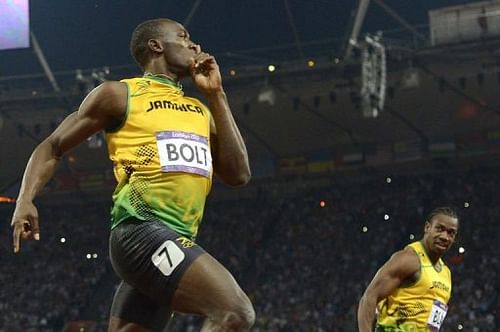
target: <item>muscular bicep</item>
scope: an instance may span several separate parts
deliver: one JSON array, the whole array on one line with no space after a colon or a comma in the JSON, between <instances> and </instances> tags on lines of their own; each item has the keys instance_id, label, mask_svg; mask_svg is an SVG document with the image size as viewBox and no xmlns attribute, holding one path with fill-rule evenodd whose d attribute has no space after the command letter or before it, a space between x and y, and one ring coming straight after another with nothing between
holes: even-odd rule
<instances>
[{"instance_id":1,"label":"muscular bicep","mask_svg":"<svg viewBox=\"0 0 500 332\"><path fill-rule=\"evenodd\" d=\"M420 270L420 263L416 254L409 250L404 250L396 253L379 269L366 290L366 293L376 298L377 302L388 296L406 280L413 278L416 273Z\"/></svg>"},{"instance_id":2,"label":"muscular bicep","mask_svg":"<svg viewBox=\"0 0 500 332\"><path fill-rule=\"evenodd\" d=\"M58 156L79 144L95 133L107 128L114 123L125 113L127 97L126 99L127 90L124 84L117 82L106 82L92 91L84 100L77 111L69 115L56 129L48 138L49 143L54 147Z\"/></svg>"}]
</instances>

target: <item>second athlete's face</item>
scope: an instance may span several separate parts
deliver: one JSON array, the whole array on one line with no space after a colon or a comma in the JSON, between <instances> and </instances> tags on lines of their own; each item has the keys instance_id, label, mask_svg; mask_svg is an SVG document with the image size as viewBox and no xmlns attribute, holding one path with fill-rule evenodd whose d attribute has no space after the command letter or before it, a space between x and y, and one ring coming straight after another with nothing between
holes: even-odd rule
<instances>
[{"instance_id":1,"label":"second athlete's face","mask_svg":"<svg viewBox=\"0 0 500 332\"><path fill-rule=\"evenodd\" d=\"M428 249L432 252L437 254L441 256L448 251L453 244L455 240L458 230L458 220L449 216L442 214L438 214L426 223L425 230L425 234L426 242Z\"/></svg>"}]
</instances>

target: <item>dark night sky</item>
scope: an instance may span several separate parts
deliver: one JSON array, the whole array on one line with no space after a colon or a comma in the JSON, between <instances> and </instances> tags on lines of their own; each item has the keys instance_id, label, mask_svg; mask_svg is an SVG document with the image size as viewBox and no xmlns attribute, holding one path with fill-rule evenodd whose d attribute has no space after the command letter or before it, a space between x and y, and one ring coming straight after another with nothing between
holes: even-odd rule
<instances>
[{"instance_id":1,"label":"dark night sky","mask_svg":"<svg viewBox=\"0 0 500 332\"><path fill-rule=\"evenodd\" d=\"M136 25L144 20L159 17L168 17L183 23L196 0L129 0L125 1L109 0L51 0L47 1L31 0L31 29L35 33L49 63L53 71L84 69L96 67L124 65L133 63L128 51L129 36ZM229 51L238 51L287 44L294 44L295 40L290 25L283 0L202 0L188 27L193 39L202 45L205 50L217 56ZM302 42L324 39L343 39L349 28L349 23L357 3L355 0L288 0L301 43ZM385 0L385 3L394 9L405 19L412 24L426 24L428 20L427 10L446 6L474 2L465 0ZM0 76L38 73L42 71L31 48L19 50L0 51ZM363 28L364 32L401 27L397 22L382 11L376 4L371 3ZM298 56L297 49L292 48L292 52Z\"/></svg>"}]
</instances>

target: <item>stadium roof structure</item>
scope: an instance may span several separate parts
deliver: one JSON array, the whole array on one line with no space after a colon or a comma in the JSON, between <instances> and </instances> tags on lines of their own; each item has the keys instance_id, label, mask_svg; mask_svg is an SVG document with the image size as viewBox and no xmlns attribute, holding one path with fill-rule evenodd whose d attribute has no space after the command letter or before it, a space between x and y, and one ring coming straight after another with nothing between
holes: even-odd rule
<instances>
[{"instance_id":1,"label":"stadium roof structure","mask_svg":"<svg viewBox=\"0 0 500 332\"><path fill-rule=\"evenodd\" d=\"M234 114L245 137L252 160L280 158L347 146L351 149L386 143L393 147L399 142L409 145L453 140L457 136L500 129L500 98L497 92L500 79L500 40L496 38L466 43L433 47L430 42L428 11L438 8L478 2L462 0L428 0L424 1L396 0L258 0L253 1L205 0L179 1L136 0L124 2L112 1L72 1L54 0L50 2L31 2L31 29L61 91L55 91L41 65L34 48L14 50L0 52L0 125L0 139L8 143L0 147L0 153L12 162L0 164L0 169L5 176L17 178L31 149L69 112L77 107L87 89L103 79L116 79L140 73L128 52L129 37L134 27L144 20L157 17L169 17L185 24L195 41L217 57L222 69ZM362 39L367 33L374 35L383 30L383 42L387 51L387 94L384 112L374 118L365 118L359 108L360 60L355 48L349 49L349 39ZM82 147L81 167L93 168L107 158L97 142L89 141L93 148ZM276 67L275 73L267 70L271 63ZM19 164L15 171L11 164Z\"/></svg>"},{"instance_id":2,"label":"stadium roof structure","mask_svg":"<svg viewBox=\"0 0 500 332\"><path fill-rule=\"evenodd\" d=\"M74 1L55 0L48 2L31 1L31 30L35 35L52 71L56 72L105 67L120 68L128 66L136 70L128 50L130 34L137 24L147 19L167 16L182 23L189 29L193 39L218 58L224 70L236 66L265 65L295 60L305 60L319 56L342 57L345 53L349 38L366 32L385 31L386 37L412 44L424 42L428 33L428 11L436 8L474 2L469 0L433 0L417 1L403 0L264 0L244 1L222 0L202 0L170 1L154 0L108 1L97 0L89 1ZM1 52L0 77L26 75L43 72L31 48Z\"/></svg>"}]
</instances>

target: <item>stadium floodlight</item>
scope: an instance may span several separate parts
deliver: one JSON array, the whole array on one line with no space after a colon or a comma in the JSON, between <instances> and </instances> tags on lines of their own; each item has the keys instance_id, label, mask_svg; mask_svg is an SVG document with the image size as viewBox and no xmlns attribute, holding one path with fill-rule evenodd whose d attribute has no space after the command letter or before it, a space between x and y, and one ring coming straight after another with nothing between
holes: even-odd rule
<instances>
[{"instance_id":1,"label":"stadium floodlight","mask_svg":"<svg viewBox=\"0 0 500 332\"><path fill-rule=\"evenodd\" d=\"M271 73L275 71L276 70L276 66L273 64L269 64L267 68L270 73L271 71Z\"/></svg>"},{"instance_id":2,"label":"stadium floodlight","mask_svg":"<svg viewBox=\"0 0 500 332\"><path fill-rule=\"evenodd\" d=\"M362 45L361 50L361 104L364 117L377 117L384 107L385 102L387 73L385 48L381 41L381 33L375 36L369 35L365 36L365 41Z\"/></svg>"}]
</instances>

